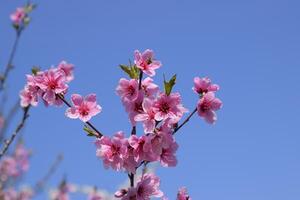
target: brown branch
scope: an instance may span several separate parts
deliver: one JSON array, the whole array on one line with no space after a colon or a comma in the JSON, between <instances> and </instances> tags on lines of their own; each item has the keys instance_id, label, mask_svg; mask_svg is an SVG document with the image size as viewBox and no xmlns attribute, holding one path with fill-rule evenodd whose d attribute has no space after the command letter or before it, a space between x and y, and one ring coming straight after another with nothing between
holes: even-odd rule
<instances>
[{"instance_id":1,"label":"brown branch","mask_svg":"<svg viewBox=\"0 0 300 200\"><path fill-rule=\"evenodd\" d=\"M143 72L144 71L140 70L139 77L139 90L143 89L142 88L142 84Z\"/></svg>"},{"instance_id":2,"label":"brown branch","mask_svg":"<svg viewBox=\"0 0 300 200\"><path fill-rule=\"evenodd\" d=\"M20 107L20 103L19 99L11 109L8 114L7 117L4 118L4 122L2 127L0 131L0 143L4 137L9 123L17 112Z\"/></svg>"},{"instance_id":3,"label":"brown branch","mask_svg":"<svg viewBox=\"0 0 300 200\"><path fill-rule=\"evenodd\" d=\"M95 130L95 136L99 138L100 138L104 135L90 122L88 121L84 123L87 125L92 129L93 129L94 132ZM56 96L65 103L68 107L72 107L72 105L66 100L62 94L57 94Z\"/></svg>"},{"instance_id":4,"label":"brown branch","mask_svg":"<svg viewBox=\"0 0 300 200\"><path fill-rule=\"evenodd\" d=\"M6 152L13 141L21 129L24 127L26 120L29 116L28 111L29 113L30 106L27 107L25 107L23 111L23 116L21 121L14 132L11 136L10 139L6 140L4 144L4 146L1 151L0 154L0 160L1 158Z\"/></svg>"},{"instance_id":5,"label":"brown branch","mask_svg":"<svg viewBox=\"0 0 300 200\"><path fill-rule=\"evenodd\" d=\"M15 56L19 42L20 37L23 29L22 28L17 30L16 31L16 37L13 45L12 50L9 56L8 62L5 68L3 75L1 75L0 82L0 90L1 92L4 88L5 81L6 81L10 71L13 69L13 60Z\"/></svg>"},{"instance_id":6,"label":"brown branch","mask_svg":"<svg viewBox=\"0 0 300 200\"><path fill-rule=\"evenodd\" d=\"M183 123L176 128L174 130L172 134L175 135L175 133L185 125L190 119L197 111L197 108L195 108L191 114L183 121Z\"/></svg>"}]
</instances>

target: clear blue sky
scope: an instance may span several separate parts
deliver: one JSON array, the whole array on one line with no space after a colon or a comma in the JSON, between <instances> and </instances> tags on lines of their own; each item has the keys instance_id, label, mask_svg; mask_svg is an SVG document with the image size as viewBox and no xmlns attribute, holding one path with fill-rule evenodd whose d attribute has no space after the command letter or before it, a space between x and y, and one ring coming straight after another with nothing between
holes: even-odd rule
<instances>
[{"instance_id":1,"label":"clear blue sky","mask_svg":"<svg viewBox=\"0 0 300 200\"><path fill-rule=\"evenodd\" d=\"M162 190L173 200L179 186L186 186L194 200L298 200L300 196L300 117L300 83L300 24L300 1L282 0L223 1L219 0L208 1L192 0L188 1L170 0L109 0L67 1L53 0L36 2L40 5L32 16L32 22L24 34L15 61L16 68L9 78L11 94L16 96L25 83L24 75L32 65L39 65L45 68L64 59L76 65L76 79L71 83L70 93L96 93L103 108L103 113L92 120L103 132L111 134L121 129L128 133L130 128L126 115L118 97L114 91L119 78L123 76L117 65L128 61L135 49L153 48L163 65L154 79L161 84L163 72L168 75L178 73L178 83L175 90L182 92L184 105L192 110L198 98L191 91L193 76L210 76L214 82L220 84L222 90L217 94L224 101L224 108L218 113L219 119L215 126L206 125L203 120L195 116L177 136L177 140L180 145L178 152L179 165L175 168L159 168L157 172L162 180ZM26 142L34 151L31 168L25 180L32 183L44 174L48 166L59 152L64 152L65 158L59 170L51 180L50 185L55 186L65 173L71 182L82 184L93 184L113 192L120 183L126 178L125 174L103 169L102 162L97 159L91 138L86 137L82 130L82 125L79 121L67 119L64 115L65 108L45 108L42 104L32 110L24 135ZM20 0L1 0L0 5L0 65L5 65L14 37L14 32L10 26L9 15L15 8L25 2ZM36 199L45 199L44 195Z\"/></svg>"}]
</instances>

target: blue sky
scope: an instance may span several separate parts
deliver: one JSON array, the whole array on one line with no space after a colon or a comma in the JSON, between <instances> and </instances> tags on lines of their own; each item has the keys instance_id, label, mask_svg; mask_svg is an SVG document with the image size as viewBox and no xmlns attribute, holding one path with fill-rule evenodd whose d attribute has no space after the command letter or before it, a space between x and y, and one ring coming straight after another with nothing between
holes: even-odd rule
<instances>
[{"instance_id":1,"label":"blue sky","mask_svg":"<svg viewBox=\"0 0 300 200\"><path fill-rule=\"evenodd\" d=\"M182 93L184 105L192 111L198 98L192 93L193 76L208 76L222 87L217 96L223 100L225 106L218 113L219 120L216 125L210 126L196 116L177 134L179 165L175 168L158 168L157 173L161 178L163 191L173 200L179 186L186 186L193 199L212 200L298 200L300 196L300 139L299 118L300 86L299 82L300 66L299 54L300 50L299 1L283 0L223 1L219 0L207 1L151 0L117 0L105 1L101 0L69 1L52 0L38 2L38 8L32 15L32 23L22 36L22 40L15 61L16 68L8 79L12 103L25 82L24 74L29 72L32 65L39 65L45 68L58 63L63 59L75 64L76 68L75 74L76 78L71 84L69 93L80 93L84 95L93 92L97 93L104 112L92 120L103 132L111 134L119 130L129 133L130 127L123 108L114 91L119 78L124 76L117 66L132 59L134 50L152 48L163 64L154 80L162 86L162 73L170 76L174 73L179 74L175 90ZM26 182L33 183L46 172L49 165L58 153L63 152L65 158L57 173L53 176L49 184L53 186L57 185L64 174L72 182L80 184L91 184L114 192L117 186L126 179L127 175L104 169L101 162L95 157L95 148L91 139L84 135L80 121L67 119L64 115L65 108L46 108L41 104L32 110L30 118L23 134L28 146L33 149L32 165L30 171L25 178ZM0 65L5 65L14 37L14 32L10 25L9 14L26 1L18 0L2 0L0 4ZM45 199L45 195L41 195L38 199Z\"/></svg>"}]
</instances>

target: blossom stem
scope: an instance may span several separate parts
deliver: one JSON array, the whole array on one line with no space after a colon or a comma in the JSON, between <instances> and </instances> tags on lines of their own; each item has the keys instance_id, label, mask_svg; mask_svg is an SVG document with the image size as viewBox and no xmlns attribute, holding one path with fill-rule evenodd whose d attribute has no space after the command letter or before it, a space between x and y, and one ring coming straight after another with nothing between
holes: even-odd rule
<instances>
[{"instance_id":1,"label":"blossom stem","mask_svg":"<svg viewBox=\"0 0 300 200\"><path fill-rule=\"evenodd\" d=\"M4 144L4 146L1 151L0 154L0 158L4 155L15 138L20 131L24 126L26 121L29 116L28 111L29 113L30 106L28 106L24 108L23 112L23 116L21 121L14 132L11 136L10 139L6 140Z\"/></svg>"},{"instance_id":2,"label":"blossom stem","mask_svg":"<svg viewBox=\"0 0 300 200\"><path fill-rule=\"evenodd\" d=\"M197 111L197 108L195 108L191 114L183 121L183 123L176 128L174 130L172 134L175 135L175 133L185 125L190 119Z\"/></svg>"},{"instance_id":3,"label":"blossom stem","mask_svg":"<svg viewBox=\"0 0 300 200\"><path fill-rule=\"evenodd\" d=\"M90 122L88 121L84 123L89 126L91 128L96 132L95 135L96 137L100 138L104 135ZM68 107L72 107L70 103L66 100L62 94L56 94L57 97L65 103Z\"/></svg>"},{"instance_id":4,"label":"blossom stem","mask_svg":"<svg viewBox=\"0 0 300 200\"><path fill-rule=\"evenodd\" d=\"M12 119L18 111L20 107L19 105L20 105L19 99L11 109L8 114L7 117L4 118L4 122L0 131L0 143L4 137L7 130L7 128Z\"/></svg>"},{"instance_id":5,"label":"blossom stem","mask_svg":"<svg viewBox=\"0 0 300 200\"><path fill-rule=\"evenodd\" d=\"M144 71L140 70L139 77L139 90L143 89L142 88L142 84L143 72Z\"/></svg>"},{"instance_id":6,"label":"blossom stem","mask_svg":"<svg viewBox=\"0 0 300 200\"><path fill-rule=\"evenodd\" d=\"M136 135L136 126L133 126L132 128L131 135Z\"/></svg>"},{"instance_id":7,"label":"blossom stem","mask_svg":"<svg viewBox=\"0 0 300 200\"><path fill-rule=\"evenodd\" d=\"M129 173L128 176L130 180L130 187L134 187L134 174L133 173Z\"/></svg>"},{"instance_id":8,"label":"blossom stem","mask_svg":"<svg viewBox=\"0 0 300 200\"><path fill-rule=\"evenodd\" d=\"M2 76L1 74L0 83L0 91L4 89L4 85L7 78L9 74L9 73L13 68L13 60L15 56L16 52L19 42L20 37L23 29L20 29L16 31L16 36L12 49L11 53L10 51L9 59L4 72Z\"/></svg>"}]
</instances>

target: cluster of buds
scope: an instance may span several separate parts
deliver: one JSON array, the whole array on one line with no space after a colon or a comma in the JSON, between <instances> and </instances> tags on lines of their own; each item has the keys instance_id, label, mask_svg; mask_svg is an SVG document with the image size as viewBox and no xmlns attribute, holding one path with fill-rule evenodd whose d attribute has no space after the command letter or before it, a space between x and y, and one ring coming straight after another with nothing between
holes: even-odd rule
<instances>
[{"instance_id":1,"label":"cluster of buds","mask_svg":"<svg viewBox=\"0 0 300 200\"><path fill-rule=\"evenodd\" d=\"M29 15L36 6L37 5L29 3L23 7L18 7L10 16L10 18L15 29L19 32L25 28L25 27L29 25L30 21L31 20Z\"/></svg>"}]
</instances>

